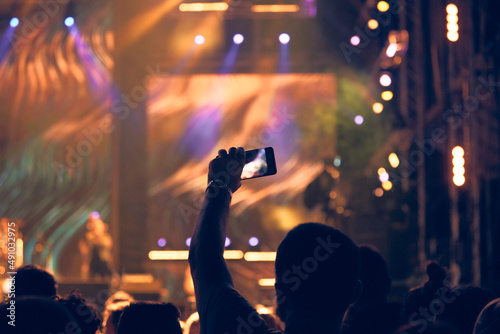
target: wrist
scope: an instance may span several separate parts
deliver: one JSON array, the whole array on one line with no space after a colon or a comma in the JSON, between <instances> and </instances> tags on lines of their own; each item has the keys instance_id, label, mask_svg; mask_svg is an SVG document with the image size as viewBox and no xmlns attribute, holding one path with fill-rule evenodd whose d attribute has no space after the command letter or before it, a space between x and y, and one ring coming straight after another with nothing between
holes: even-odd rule
<instances>
[{"instance_id":1,"label":"wrist","mask_svg":"<svg viewBox=\"0 0 500 334\"><path fill-rule=\"evenodd\" d=\"M207 195L207 196L216 197L221 191L226 193L229 194L229 197L232 198L233 192L227 184L226 184L221 180L211 180L208 185L205 191ZM215 191L210 191L211 187Z\"/></svg>"}]
</instances>

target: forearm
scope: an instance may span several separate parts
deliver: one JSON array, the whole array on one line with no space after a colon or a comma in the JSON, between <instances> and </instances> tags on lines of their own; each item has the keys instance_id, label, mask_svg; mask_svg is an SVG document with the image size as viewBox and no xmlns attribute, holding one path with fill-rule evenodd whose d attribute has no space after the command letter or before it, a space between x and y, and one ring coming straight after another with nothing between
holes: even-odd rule
<instances>
[{"instance_id":1,"label":"forearm","mask_svg":"<svg viewBox=\"0 0 500 334\"><path fill-rule=\"evenodd\" d=\"M229 215L229 207L231 198L229 194L225 189L215 187L208 191L205 197L203 205L197 218L194 233L191 242L189 256L189 260L197 297L200 290L204 290L208 288L212 285L225 284L233 284L223 256L226 233L226 227Z\"/></svg>"}]
</instances>

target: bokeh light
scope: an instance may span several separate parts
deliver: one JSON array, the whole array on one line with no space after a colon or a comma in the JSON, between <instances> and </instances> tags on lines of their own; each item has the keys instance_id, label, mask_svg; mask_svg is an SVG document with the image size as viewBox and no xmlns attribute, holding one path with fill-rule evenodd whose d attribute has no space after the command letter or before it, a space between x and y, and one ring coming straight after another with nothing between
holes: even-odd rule
<instances>
[{"instance_id":1,"label":"bokeh light","mask_svg":"<svg viewBox=\"0 0 500 334\"><path fill-rule=\"evenodd\" d=\"M388 11L390 7L388 2L384 1L379 1L377 4L377 8L380 12L384 12Z\"/></svg>"},{"instance_id":2,"label":"bokeh light","mask_svg":"<svg viewBox=\"0 0 500 334\"><path fill-rule=\"evenodd\" d=\"M225 247L229 247L227 246L231 245L231 240L227 237L226 236L225 243Z\"/></svg>"},{"instance_id":3,"label":"bokeh light","mask_svg":"<svg viewBox=\"0 0 500 334\"><path fill-rule=\"evenodd\" d=\"M447 14L453 15L457 15L458 13L458 7L454 4L449 4L446 6L446 10Z\"/></svg>"},{"instance_id":4,"label":"bokeh light","mask_svg":"<svg viewBox=\"0 0 500 334\"><path fill-rule=\"evenodd\" d=\"M384 172L380 174L379 177L380 182L382 182L383 183L388 181L389 179L389 174L386 172Z\"/></svg>"},{"instance_id":5,"label":"bokeh light","mask_svg":"<svg viewBox=\"0 0 500 334\"><path fill-rule=\"evenodd\" d=\"M399 166L400 162L400 161L396 153L391 153L388 158L389 162L391 166L391 167L396 168Z\"/></svg>"},{"instance_id":6,"label":"bokeh light","mask_svg":"<svg viewBox=\"0 0 500 334\"><path fill-rule=\"evenodd\" d=\"M244 36L241 34L235 34L233 38L233 42L238 45L242 43L244 40Z\"/></svg>"},{"instance_id":7,"label":"bokeh light","mask_svg":"<svg viewBox=\"0 0 500 334\"><path fill-rule=\"evenodd\" d=\"M340 156L336 156L334 159L334 166L339 167L341 164L341 158Z\"/></svg>"},{"instance_id":8,"label":"bokeh light","mask_svg":"<svg viewBox=\"0 0 500 334\"><path fill-rule=\"evenodd\" d=\"M377 197L382 197L384 193L383 189L381 188L376 188L373 193L375 193L373 194Z\"/></svg>"},{"instance_id":9,"label":"bokeh light","mask_svg":"<svg viewBox=\"0 0 500 334\"><path fill-rule=\"evenodd\" d=\"M386 53L387 57L391 58L394 57L398 49L398 47L396 43L391 43L388 47L386 51Z\"/></svg>"},{"instance_id":10,"label":"bokeh light","mask_svg":"<svg viewBox=\"0 0 500 334\"><path fill-rule=\"evenodd\" d=\"M368 27L372 30L378 29L379 25L378 21L374 19L370 19L367 24Z\"/></svg>"},{"instance_id":11,"label":"bokeh light","mask_svg":"<svg viewBox=\"0 0 500 334\"><path fill-rule=\"evenodd\" d=\"M393 185L392 186L392 182L390 181L386 181L382 183L382 188L387 191L391 190Z\"/></svg>"},{"instance_id":12,"label":"bokeh light","mask_svg":"<svg viewBox=\"0 0 500 334\"><path fill-rule=\"evenodd\" d=\"M386 169L382 167L378 169L378 175L382 175L381 174L386 172Z\"/></svg>"},{"instance_id":13,"label":"bokeh light","mask_svg":"<svg viewBox=\"0 0 500 334\"><path fill-rule=\"evenodd\" d=\"M164 247L167 243L166 239L164 238L159 238L157 242L158 246L160 247Z\"/></svg>"},{"instance_id":14,"label":"bokeh light","mask_svg":"<svg viewBox=\"0 0 500 334\"><path fill-rule=\"evenodd\" d=\"M202 45L205 41L205 40L204 36L200 35L197 35L194 40L194 42L198 45Z\"/></svg>"},{"instance_id":15,"label":"bokeh light","mask_svg":"<svg viewBox=\"0 0 500 334\"><path fill-rule=\"evenodd\" d=\"M364 119L361 115L357 115L354 119L354 120L357 125L359 125L363 124L364 120Z\"/></svg>"},{"instance_id":16,"label":"bokeh light","mask_svg":"<svg viewBox=\"0 0 500 334\"><path fill-rule=\"evenodd\" d=\"M393 93L390 91L384 91L383 93L382 91L381 98L385 101L390 101L393 97Z\"/></svg>"},{"instance_id":17,"label":"bokeh light","mask_svg":"<svg viewBox=\"0 0 500 334\"><path fill-rule=\"evenodd\" d=\"M249 240L249 245L253 247L257 246L259 243L259 239L256 237L251 237Z\"/></svg>"},{"instance_id":18,"label":"bokeh light","mask_svg":"<svg viewBox=\"0 0 500 334\"><path fill-rule=\"evenodd\" d=\"M382 74L380 78L379 77L379 81L382 86L387 87L391 85L392 81L391 77L387 74Z\"/></svg>"},{"instance_id":19,"label":"bokeh light","mask_svg":"<svg viewBox=\"0 0 500 334\"><path fill-rule=\"evenodd\" d=\"M281 35L280 33L279 39L280 43L286 45L284 44L288 44L290 41L290 36L288 34L284 33L282 33Z\"/></svg>"},{"instance_id":20,"label":"bokeh light","mask_svg":"<svg viewBox=\"0 0 500 334\"><path fill-rule=\"evenodd\" d=\"M19 20L17 17L13 17L10 21L10 23L9 23L11 27L16 27L18 26L20 21Z\"/></svg>"},{"instance_id":21,"label":"bokeh light","mask_svg":"<svg viewBox=\"0 0 500 334\"><path fill-rule=\"evenodd\" d=\"M64 21L64 24L68 27L69 27L73 26L75 22L74 18L70 16L71 17L67 17Z\"/></svg>"},{"instance_id":22,"label":"bokeh light","mask_svg":"<svg viewBox=\"0 0 500 334\"><path fill-rule=\"evenodd\" d=\"M98 219L100 218L100 214L96 211L94 211L91 213L91 217L94 219Z\"/></svg>"},{"instance_id":23,"label":"bokeh light","mask_svg":"<svg viewBox=\"0 0 500 334\"><path fill-rule=\"evenodd\" d=\"M353 46L355 46L359 45L361 41L359 36L356 35L351 37L350 42Z\"/></svg>"},{"instance_id":24,"label":"bokeh light","mask_svg":"<svg viewBox=\"0 0 500 334\"><path fill-rule=\"evenodd\" d=\"M187 238L185 243L187 247L190 247L191 243L191 237L189 237Z\"/></svg>"},{"instance_id":25,"label":"bokeh light","mask_svg":"<svg viewBox=\"0 0 500 334\"><path fill-rule=\"evenodd\" d=\"M383 111L384 107L383 106L380 102L377 102L372 105L372 109L374 113L379 114Z\"/></svg>"}]
</instances>

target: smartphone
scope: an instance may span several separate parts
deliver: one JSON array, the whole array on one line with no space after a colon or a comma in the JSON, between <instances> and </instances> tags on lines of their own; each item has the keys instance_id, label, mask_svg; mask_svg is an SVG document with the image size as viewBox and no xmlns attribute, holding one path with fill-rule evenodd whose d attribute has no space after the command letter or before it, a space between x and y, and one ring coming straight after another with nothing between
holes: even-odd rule
<instances>
[{"instance_id":1,"label":"smartphone","mask_svg":"<svg viewBox=\"0 0 500 334\"><path fill-rule=\"evenodd\" d=\"M273 147L268 147L252 150L246 151L246 163L243 169L241 177L242 180L249 179L271 175L277 174L276 164Z\"/></svg>"}]
</instances>

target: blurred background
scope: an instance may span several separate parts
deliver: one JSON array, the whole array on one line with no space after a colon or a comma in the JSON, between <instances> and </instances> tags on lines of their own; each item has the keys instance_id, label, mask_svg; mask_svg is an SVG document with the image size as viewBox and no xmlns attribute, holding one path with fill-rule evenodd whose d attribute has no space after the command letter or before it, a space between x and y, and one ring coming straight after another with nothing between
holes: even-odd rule
<instances>
[{"instance_id":1,"label":"blurred background","mask_svg":"<svg viewBox=\"0 0 500 334\"><path fill-rule=\"evenodd\" d=\"M0 248L0 275L8 272L7 224L15 222L17 229L17 265L34 263L55 273L63 291L66 285L93 292L119 288L151 300L170 300L180 305L194 303L187 259L190 238L206 185L207 165L221 147L240 146L250 149L273 146L279 172L274 176L245 181L234 197L226 245L226 257L237 287L251 302L264 300L273 305L274 252L287 231L303 221L316 221L336 227L351 236L357 243L374 245L388 261L394 284L391 299L401 301L409 287L423 282L426 262L433 259L449 269L453 283L475 283L500 294L500 92L500 41L499 2L492 0L431 1L427 0L251 0L215 1L181 0L4 0L0 1Z\"/></svg>"}]
</instances>

